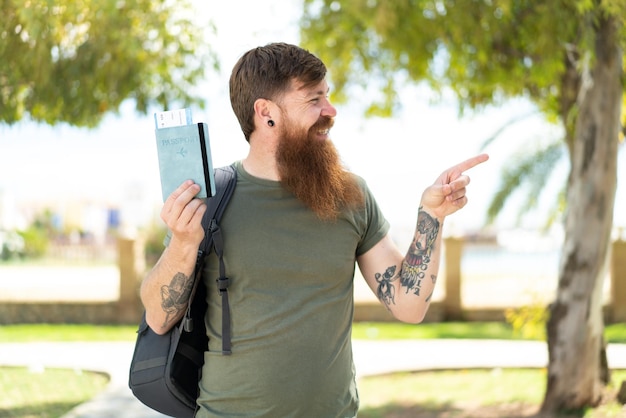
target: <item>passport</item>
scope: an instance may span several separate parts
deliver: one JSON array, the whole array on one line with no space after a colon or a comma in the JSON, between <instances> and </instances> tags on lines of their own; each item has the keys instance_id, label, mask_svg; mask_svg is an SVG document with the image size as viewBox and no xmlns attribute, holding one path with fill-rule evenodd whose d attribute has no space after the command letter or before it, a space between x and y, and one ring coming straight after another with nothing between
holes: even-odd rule
<instances>
[{"instance_id":1,"label":"passport","mask_svg":"<svg viewBox=\"0 0 626 418\"><path fill-rule=\"evenodd\" d=\"M208 127L205 123L191 123L191 115L188 108L174 111L159 112L155 114L155 122L156 126L155 133L163 201L186 180L190 179L202 187L196 197L205 198L215 195L215 184L209 138Z\"/></svg>"}]
</instances>

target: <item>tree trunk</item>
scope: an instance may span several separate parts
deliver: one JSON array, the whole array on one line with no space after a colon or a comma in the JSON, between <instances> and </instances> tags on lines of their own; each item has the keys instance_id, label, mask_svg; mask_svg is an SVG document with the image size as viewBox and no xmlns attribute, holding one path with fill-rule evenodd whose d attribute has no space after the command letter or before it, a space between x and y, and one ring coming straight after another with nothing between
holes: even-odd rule
<instances>
[{"instance_id":1,"label":"tree trunk","mask_svg":"<svg viewBox=\"0 0 626 418\"><path fill-rule=\"evenodd\" d=\"M557 296L550 308L550 318L547 325L549 357L547 389L542 407L543 412L574 410L597 405L601 399L607 365L603 364L604 352L603 336L604 332L602 290L609 253L617 177L617 158L618 136L620 128L622 57L618 42L616 22L611 18L600 17L596 24L595 57L591 61L589 74L583 74L578 103L578 113L574 138L571 172L568 187L565 243L562 250Z\"/></svg>"}]
</instances>

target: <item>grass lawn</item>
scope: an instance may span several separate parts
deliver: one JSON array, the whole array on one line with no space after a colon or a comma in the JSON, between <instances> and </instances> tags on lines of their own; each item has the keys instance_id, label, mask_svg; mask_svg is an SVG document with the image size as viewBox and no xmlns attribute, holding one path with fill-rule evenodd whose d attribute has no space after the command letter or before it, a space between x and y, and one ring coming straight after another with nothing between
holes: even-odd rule
<instances>
[{"instance_id":1,"label":"grass lawn","mask_svg":"<svg viewBox=\"0 0 626 418\"><path fill-rule=\"evenodd\" d=\"M134 341L136 338L136 333L138 325L130 325L118 326L82 324L21 324L17 325L6 325L0 326L0 343L7 342L39 342L43 341L50 342L93 341Z\"/></svg>"},{"instance_id":2,"label":"grass lawn","mask_svg":"<svg viewBox=\"0 0 626 418\"><path fill-rule=\"evenodd\" d=\"M495 369L493 370L460 370L407 373L397 373L390 375L365 378L359 381L359 392L361 400L359 418L471 418L512 418L535 417L543 398L546 382L546 369ZM610 402L597 408L576 414L562 416L558 418L591 418L622 417L626 416L626 408L615 402ZM618 388L621 381L626 380L626 370L612 372L611 390Z\"/></svg>"},{"instance_id":3,"label":"grass lawn","mask_svg":"<svg viewBox=\"0 0 626 418\"><path fill-rule=\"evenodd\" d=\"M62 369L51 369L31 370L23 368L2 367L0 371L0 417L23 418L53 418L62 416L74 407L93 397L104 389L108 381L108 377L102 374Z\"/></svg>"},{"instance_id":4,"label":"grass lawn","mask_svg":"<svg viewBox=\"0 0 626 418\"><path fill-rule=\"evenodd\" d=\"M380 339L422 339L445 338L468 339L499 339L510 340L523 338L512 330L511 326L503 322L472 322L426 323L417 325L395 322L360 322L353 325L353 338L373 340ZM0 342L63 341L135 341L137 325L113 326L106 326L82 324L72 325L40 324L6 325L0 326ZM605 337L609 343L626 343L626 324L612 324L605 327Z\"/></svg>"},{"instance_id":5,"label":"grass lawn","mask_svg":"<svg viewBox=\"0 0 626 418\"><path fill-rule=\"evenodd\" d=\"M520 340L524 338L513 330L509 324L502 322L461 322L439 323L427 323L415 325L397 322L379 323L360 322L353 325L353 338L360 339L427 339L444 338L467 339L489 339ZM609 343L626 343L626 323L609 325L605 326L605 337Z\"/></svg>"},{"instance_id":6,"label":"grass lawn","mask_svg":"<svg viewBox=\"0 0 626 418\"><path fill-rule=\"evenodd\" d=\"M531 417L541 401L545 387L545 370L457 370L433 372L403 373L362 379L358 384L362 404L359 418L448 418ZM100 374L82 373L71 370L34 370L0 367L0 417L59 417L75 406L91 398L105 387L108 378ZM522 339L505 323L431 323L416 325L397 323L354 323L353 338L358 339L429 339L433 338ZM0 343L46 341L135 341L136 325L123 326L65 325L36 324L32 325L0 325ZM626 410L621 410L616 403L589 412L584 418L618 417L626 415ZM626 324L608 325L604 334L609 342L626 344ZM613 372L614 385L626 379L626 371Z\"/></svg>"}]
</instances>

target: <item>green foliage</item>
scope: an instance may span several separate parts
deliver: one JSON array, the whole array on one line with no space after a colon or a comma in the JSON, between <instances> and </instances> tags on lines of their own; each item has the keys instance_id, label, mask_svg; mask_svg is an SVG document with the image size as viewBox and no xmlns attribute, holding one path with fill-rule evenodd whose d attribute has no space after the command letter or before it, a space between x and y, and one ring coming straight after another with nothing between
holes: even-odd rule
<instances>
[{"instance_id":1,"label":"green foliage","mask_svg":"<svg viewBox=\"0 0 626 418\"><path fill-rule=\"evenodd\" d=\"M37 121L53 124L63 121L73 125L92 127L98 124L107 112L117 112L122 102L127 99L133 99L139 112L146 113L151 105L167 108L177 102L185 106L193 104L203 106L203 102L193 92L193 84L204 76L205 63L215 60L203 46L204 37L200 28L194 25L188 1L150 0L95 0L56 2L45 0L6 0L0 3L0 122L12 124L27 116Z\"/></svg>"},{"instance_id":2,"label":"green foliage","mask_svg":"<svg viewBox=\"0 0 626 418\"><path fill-rule=\"evenodd\" d=\"M0 259L3 261L9 260L13 258L20 257L24 255L24 239L20 234L15 231L0 231Z\"/></svg>"},{"instance_id":3,"label":"green foliage","mask_svg":"<svg viewBox=\"0 0 626 418\"><path fill-rule=\"evenodd\" d=\"M517 308L513 308L505 310L505 317L506 321L512 328L514 338L537 340L546 341L546 325L549 318L549 310L547 306L537 303ZM604 333L605 339L608 343L613 343L622 344L626 343L626 323L618 323L605 325Z\"/></svg>"},{"instance_id":4,"label":"green foliage","mask_svg":"<svg viewBox=\"0 0 626 418\"><path fill-rule=\"evenodd\" d=\"M487 215L488 222L493 222L515 191L521 191L522 186L526 186L525 199L518 214L518 218L536 207L547 180L559 161L563 159L566 151L565 146L562 142L552 142L543 148L527 151L511 158L516 162L507 166L502 172L500 184L488 208ZM565 198L565 184L563 189L555 198L553 215L548 218L548 224L554 221L557 213L561 213L562 205Z\"/></svg>"},{"instance_id":5,"label":"green foliage","mask_svg":"<svg viewBox=\"0 0 626 418\"><path fill-rule=\"evenodd\" d=\"M538 304L531 305L508 309L505 312L506 321L511 325L515 334L520 336L525 339L529 339L546 340L546 324L549 316L549 312L546 306Z\"/></svg>"},{"instance_id":6,"label":"green foliage","mask_svg":"<svg viewBox=\"0 0 626 418\"><path fill-rule=\"evenodd\" d=\"M23 255L28 258L42 258L46 253L50 244L49 237L46 233L46 231L34 225L30 225L26 230L19 232L24 241L24 246Z\"/></svg>"},{"instance_id":7,"label":"green foliage","mask_svg":"<svg viewBox=\"0 0 626 418\"><path fill-rule=\"evenodd\" d=\"M53 212L49 209L44 209L42 212L37 214L31 224L24 230L19 232L24 242L24 248L23 255L28 258L34 259L43 257L46 253L50 244L50 240L57 237L61 234L54 225Z\"/></svg>"},{"instance_id":8,"label":"green foliage","mask_svg":"<svg viewBox=\"0 0 626 418\"><path fill-rule=\"evenodd\" d=\"M164 249L164 239L167 233L167 228L163 223L151 225L148 229L144 231L145 243L145 255L148 269L149 268L154 265L160 256Z\"/></svg>"},{"instance_id":9,"label":"green foliage","mask_svg":"<svg viewBox=\"0 0 626 418\"><path fill-rule=\"evenodd\" d=\"M346 101L347 95L361 89L372 103L366 111L367 115L390 116L398 106L398 94L406 83L424 82L437 91L446 85L456 94L461 115L466 108L478 110L483 106L498 104L509 98L522 96L530 99L549 121L559 121L565 129L564 142L571 146L577 115L576 101L587 70L594 61L596 31L602 18L609 16L616 21L621 31L619 38L622 48L626 47L626 0L610 0L599 2L584 0L565 0L543 1L513 0L492 1L488 0L408 0L388 1L366 0L305 0L301 34L304 46L315 52L328 64L335 100ZM552 168L549 164L565 154L555 146L520 160L518 165L513 161L489 210L488 218L491 222L517 187L526 186L527 193L520 215L535 206ZM565 197L565 185L547 216L546 224L554 222L563 212ZM626 127L626 109L622 114L622 122ZM532 166L535 159L539 167Z\"/></svg>"},{"instance_id":10,"label":"green foliage","mask_svg":"<svg viewBox=\"0 0 626 418\"><path fill-rule=\"evenodd\" d=\"M548 114L558 114L561 95L561 79L566 69L568 54L575 50L589 50L594 29L587 24L590 12L588 7L579 8L579 1L567 0L540 2L514 0L493 2L473 0L449 1L416 0L384 1L358 0L304 0L305 8L301 23L303 44L317 53L328 64L338 99L345 99L344 92L351 86L367 86L377 79L382 80L384 102L392 103L405 81L427 81L435 90L444 85L451 87L459 99L460 106L476 107L499 102L508 97L527 96Z\"/></svg>"}]
</instances>

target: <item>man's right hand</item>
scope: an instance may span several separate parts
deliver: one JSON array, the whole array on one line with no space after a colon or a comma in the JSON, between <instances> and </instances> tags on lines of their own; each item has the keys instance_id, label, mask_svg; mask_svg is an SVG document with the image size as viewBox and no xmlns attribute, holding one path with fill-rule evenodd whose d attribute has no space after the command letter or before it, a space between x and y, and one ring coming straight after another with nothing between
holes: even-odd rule
<instances>
[{"instance_id":1,"label":"man's right hand","mask_svg":"<svg viewBox=\"0 0 626 418\"><path fill-rule=\"evenodd\" d=\"M205 233L201 222L207 207L203 199L195 198L200 190L200 186L196 184L191 180L187 180L168 196L161 211L161 218L165 223L171 232L171 237L176 243L185 247L195 246L197 248L201 242Z\"/></svg>"},{"instance_id":2,"label":"man's right hand","mask_svg":"<svg viewBox=\"0 0 626 418\"><path fill-rule=\"evenodd\" d=\"M171 238L168 245L155 265L148 273L142 282L140 293L141 299L146 311L146 320L149 326L158 334L162 334L168 331L184 314L193 282L193 275L198 248L205 234L202 224L202 219L206 209L206 205L203 199L195 197L200 190L199 186L189 179L173 192L166 200L161 212L161 217L171 232Z\"/></svg>"}]
</instances>

